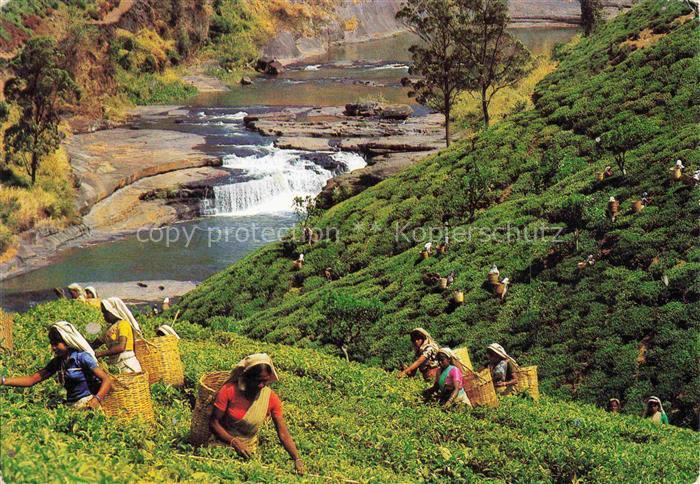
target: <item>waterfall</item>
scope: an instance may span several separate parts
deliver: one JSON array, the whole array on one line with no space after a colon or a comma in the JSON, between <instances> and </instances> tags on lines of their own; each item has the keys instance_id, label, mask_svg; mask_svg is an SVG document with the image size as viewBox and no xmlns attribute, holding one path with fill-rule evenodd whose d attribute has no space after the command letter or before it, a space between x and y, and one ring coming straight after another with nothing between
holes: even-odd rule
<instances>
[{"instance_id":1,"label":"waterfall","mask_svg":"<svg viewBox=\"0 0 700 484\"><path fill-rule=\"evenodd\" d=\"M249 215L263 213L291 212L293 208L293 201L296 196L315 196L320 192L328 180L334 176L333 172L303 157L309 153L301 151L285 150L270 146L256 146L256 153L249 156L241 156L234 154L226 155L223 159L223 166L240 172L248 180L214 187L214 203L204 207L205 213L216 215ZM360 168L367 164L359 154L338 152L327 154L341 165L340 171L345 172Z\"/></svg>"}]
</instances>

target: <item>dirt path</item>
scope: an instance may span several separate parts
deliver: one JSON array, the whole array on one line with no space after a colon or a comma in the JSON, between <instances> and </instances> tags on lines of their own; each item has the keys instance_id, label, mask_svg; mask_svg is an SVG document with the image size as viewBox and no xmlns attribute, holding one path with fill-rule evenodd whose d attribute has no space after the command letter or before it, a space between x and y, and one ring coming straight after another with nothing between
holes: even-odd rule
<instances>
[{"instance_id":1,"label":"dirt path","mask_svg":"<svg viewBox=\"0 0 700 484\"><path fill-rule=\"evenodd\" d=\"M120 4L114 9L109 12L105 16L102 20L92 22L93 24L98 25L109 25L117 23L120 21L122 16L132 8L135 3L135 0L121 0Z\"/></svg>"}]
</instances>

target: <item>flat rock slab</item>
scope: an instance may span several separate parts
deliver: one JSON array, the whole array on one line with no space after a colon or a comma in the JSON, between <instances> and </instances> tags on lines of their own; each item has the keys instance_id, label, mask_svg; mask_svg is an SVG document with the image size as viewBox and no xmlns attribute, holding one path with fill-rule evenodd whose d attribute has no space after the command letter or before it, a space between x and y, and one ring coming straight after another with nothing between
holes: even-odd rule
<instances>
[{"instance_id":1,"label":"flat rock slab","mask_svg":"<svg viewBox=\"0 0 700 484\"><path fill-rule=\"evenodd\" d=\"M230 176L230 172L222 168L210 167L201 167L176 171L145 178L121 189L94 205L83 219L84 224L91 230L91 239L96 240L136 232L140 229L160 227L191 218L185 212L190 212L193 217L200 213L196 210L190 210L180 204L167 200L158 198L142 201L141 196L148 192L161 189L175 189L185 186L198 184L211 185Z\"/></svg>"},{"instance_id":2,"label":"flat rock slab","mask_svg":"<svg viewBox=\"0 0 700 484\"><path fill-rule=\"evenodd\" d=\"M198 149L205 143L204 137L200 135L173 131L148 129L138 130L118 128L73 136L66 144L71 160L71 164L80 182L80 188L77 204L81 213L86 213L92 205L105 198L117 190L142 178L181 169L205 166L216 166L222 164L219 159L206 154Z\"/></svg>"}]
</instances>

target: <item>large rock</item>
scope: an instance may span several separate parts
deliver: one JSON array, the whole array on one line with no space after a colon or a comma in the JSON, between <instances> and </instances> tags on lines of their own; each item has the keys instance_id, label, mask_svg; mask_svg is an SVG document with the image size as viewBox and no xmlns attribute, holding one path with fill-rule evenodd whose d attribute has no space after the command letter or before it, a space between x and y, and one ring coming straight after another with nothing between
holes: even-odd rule
<instances>
[{"instance_id":1,"label":"large rock","mask_svg":"<svg viewBox=\"0 0 700 484\"><path fill-rule=\"evenodd\" d=\"M406 119L413 114L413 109L408 105L399 104L393 105L383 106L380 114L381 118L385 119L389 119L402 120Z\"/></svg>"},{"instance_id":2,"label":"large rock","mask_svg":"<svg viewBox=\"0 0 700 484\"><path fill-rule=\"evenodd\" d=\"M404 120L413 114L413 109L408 105L399 104L393 105L386 105L376 102L368 102L364 103L352 103L346 104L344 113L346 116L361 117L379 117L383 119Z\"/></svg>"},{"instance_id":3,"label":"large rock","mask_svg":"<svg viewBox=\"0 0 700 484\"><path fill-rule=\"evenodd\" d=\"M276 76L282 74L285 70L284 66L282 63L275 59L263 57L258 59L255 66L256 71L264 73L268 75Z\"/></svg>"},{"instance_id":4,"label":"large rock","mask_svg":"<svg viewBox=\"0 0 700 484\"><path fill-rule=\"evenodd\" d=\"M367 117L376 116L378 113L380 108L380 104L376 102L368 102L364 103L352 103L346 104L344 114L348 116L354 116Z\"/></svg>"}]
</instances>

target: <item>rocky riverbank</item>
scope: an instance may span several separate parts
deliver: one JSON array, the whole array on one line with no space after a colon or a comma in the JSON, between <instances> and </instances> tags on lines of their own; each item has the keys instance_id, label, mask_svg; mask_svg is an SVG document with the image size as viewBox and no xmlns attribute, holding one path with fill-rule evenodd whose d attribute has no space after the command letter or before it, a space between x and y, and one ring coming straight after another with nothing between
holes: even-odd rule
<instances>
[{"instance_id":1,"label":"rocky riverbank","mask_svg":"<svg viewBox=\"0 0 700 484\"><path fill-rule=\"evenodd\" d=\"M277 137L276 144L279 148L320 151L332 150L356 152L365 155L369 166L335 177L329 181L319 196L320 206L327 207L352 196L381 181L443 147L443 116L438 114L414 116L409 106L354 105L344 107L302 108L288 108L281 111L245 117L246 126L265 135ZM359 113L364 115L349 115Z\"/></svg>"},{"instance_id":2,"label":"rocky riverbank","mask_svg":"<svg viewBox=\"0 0 700 484\"><path fill-rule=\"evenodd\" d=\"M203 151L205 141L203 136L164 129L137 129L135 124L123 127L73 135L66 144L79 187L76 205L83 217L79 222L62 230L50 228L33 229L20 234L20 244L15 254L0 264L0 280L12 277L49 264L58 252L79 245L104 241L145 228L156 227L199 216L198 200L186 196L178 197L177 193L182 189L184 194L193 187L209 186L229 175L228 171L218 168L222 160ZM141 120L169 119L173 121L187 112L173 105L135 109L132 121ZM149 192L169 192L171 197L146 196Z\"/></svg>"}]
</instances>

